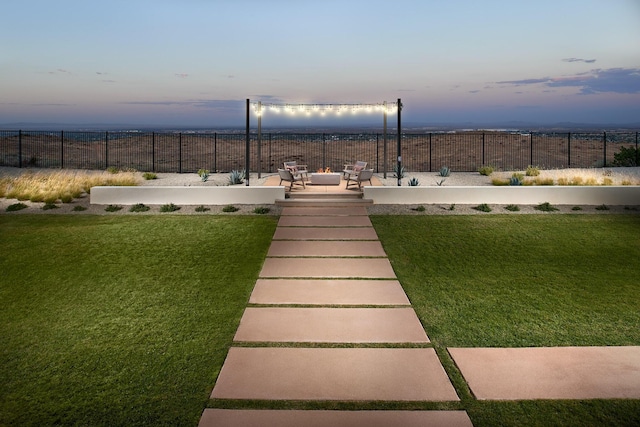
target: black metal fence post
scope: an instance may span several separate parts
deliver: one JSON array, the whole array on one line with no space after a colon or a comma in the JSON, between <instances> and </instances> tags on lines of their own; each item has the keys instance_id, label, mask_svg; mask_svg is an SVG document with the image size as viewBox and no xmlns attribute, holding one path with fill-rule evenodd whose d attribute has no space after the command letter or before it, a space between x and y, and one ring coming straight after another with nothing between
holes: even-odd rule
<instances>
[{"instance_id":1,"label":"black metal fence post","mask_svg":"<svg viewBox=\"0 0 640 427\"><path fill-rule=\"evenodd\" d=\"M217 133L218 132L214 133L214 144L213 157L214 155L213 164L213 169L216 173L218 172L217 163Z\"/></svg>"},{"instance_id":2,"label":"black metal fence post","mask_svg":"<svg viewBox=\"0 0 640 427\"><path fill-rule=\"evenodd\" d=\"M61 168L64 168L64 132L62 129L61 133L60 150L60 160Z\"/></svg>"},{"instance_id":3,"label":"black metal fence post","mask_svg":"<svg viewBox=\"0 0 640 427\"><path fill-rule=\"evenodd\" d=\"M432 133L429 133L429 172L432 172Z\"/></svg>"},{"instance_id":4,"label":"black metal fence post","mask_svg":"<svg viewBox=\"0 0 640 427\"><path fill-rule=\"evenodd\" d=\"M533 151L534 153L533 146L533 132L530 132L530 160L529 164L532 166L535 166L533 160Z\"/></svg>"},{"instance_id":5,"label":"black metal fence post","mask_svg":"<svg viewBox=\"0 0 640 427\"><path fill-rule=\"evenodd\" d=\"M326 142L325 135L323 132L322 137L322 168L325 169L326 167Z\"/></svg>"},{"instance_id":6,"label":"black metal fence post","mask_svg":"<svg viewBox=\"0 0 640 427\"><path fill-rule=\"evenodd\" d=\"M482 135L482 166L486 165L485 164L485 132L483 132Z\"/></svg>"},{"instance_id":7,"label":"black metal fence post","mask_svg":"<svg viewBox=\"0 0 640 427\"><path fill-rule=\"evenodd\" d=\"M640 160L639 162L640 153L638 149L638 136L639 132L636 132L635 139L635 147L636 149L635 156L636 154L635 163L636 166L640 166Z\"/></svg>"}]
</instances>

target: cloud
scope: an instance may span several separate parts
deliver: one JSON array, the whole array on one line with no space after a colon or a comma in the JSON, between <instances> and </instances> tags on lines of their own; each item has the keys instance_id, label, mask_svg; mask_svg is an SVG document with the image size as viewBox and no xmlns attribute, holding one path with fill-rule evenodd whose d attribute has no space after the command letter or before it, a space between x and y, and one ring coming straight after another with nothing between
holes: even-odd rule
<instances>
[{"instance_id":1,"label":"cloud","mask_svg":"<svg viewBox=\"0 0 640 427\"><path fill-rule=\"evenodd\" d=\"M495 82L501 84L520 86L534 84L541 84L549 88L568 87L574 87L579 88L581 94L611 93L630 94L635 94L640 93L640 68L613 68L609 69L595 69L585 73L576 74L571 76L555 77L547 77L530 79Z\"/></svg>"},{"instance_id":2,"label":"cloud","mask_svg":"<svg viewBox=\"0 0 640 427\"><path fill-rule=\"evenodd\" d=\"M472 90L470 91L469 92L469 93L474 94L478 93L481 91L479 90Z\"/></svg>"},{"instance_id":3,"label":"cloud","mask_svg":"<svg viewBox=\"0 0 640 427\"><path fill-rule=\"evenodd\" d=\"M109 73L103 72L101 72L97 71L96 74L99 75L106 75Z\"/></svg>"},{"instance_id":4,"label":"cloud","mask_svg":"<svg viewBox=\"0 0 640 427\"><path fill-rule=\"evenodd\" d=\"M53 71L49 71L48 74L54 75L61 74L66 74L70 75L73 74L69 71L64 69L57 69Z\"/></svg>"},{"instance_id":5,"label":"cloud","mask_svg":"<svg viewBox=\"0 0 640 427\"><path fill-rule=\"evenodd\" d=\"M103 83L116 83L116 81L114 80L102 80Z\"/></svg>"},{"instance_id":6,"label":"cloud","mask_svg":"<svg viewBox=\"0 0 640 427\"><path fill-rule=\"evenodd\" d=\"M135 101L121 102L121 104L132 105L144 105L167 106L180 106L214 109L230 109L234 110L241 109L244 105L244 101L232 100L215 100L199 99L197 100L171 101Z\"/></svg>"},{"instance_id":7,"label":"cloud","mask_svg":"<svg viewBox=\"0 0 640 427\"><path fill-rule=\"evenodd\" d=\"M561 60L564 62L571 62L569 63L575 62L594 63L596 62L596 59L590 59L572 58L565 58Z\"/></svg>"},{"instance_id":8,"label":"cloud","mask_svg":"<svg viewBox=\"0 0 640 427\"><path fill-rule=\"evenodd\" d=\"M180 78L182 78L183 79L188 77L190 75L186 73L175 73L174 76Z\"/></svg>"}]
</instances>

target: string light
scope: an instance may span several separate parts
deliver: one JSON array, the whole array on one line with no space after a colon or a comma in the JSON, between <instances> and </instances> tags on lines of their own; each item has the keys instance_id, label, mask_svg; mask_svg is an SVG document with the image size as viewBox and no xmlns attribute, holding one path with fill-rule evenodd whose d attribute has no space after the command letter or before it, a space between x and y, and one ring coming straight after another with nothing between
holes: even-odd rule
<instances>
[{"instance_id":1,"label":"string light","mask_svg":"<svg viewBox=\"0 0 640 427\"><path fill-rule=\"evenodd\" d=\"M393 114L397 113L398 107L395 102L390 103L368 104L278 104L254 102L252 104L254 115L261 116L267 111L279 114L283 112L294 116L298 114L309 116L313 114L319 114L324 117L329 113L334 113L339 116L350 111L353 114L365 113L370 114L374 112L386 112L388 114Z\"/></svg>"}]
</instances>

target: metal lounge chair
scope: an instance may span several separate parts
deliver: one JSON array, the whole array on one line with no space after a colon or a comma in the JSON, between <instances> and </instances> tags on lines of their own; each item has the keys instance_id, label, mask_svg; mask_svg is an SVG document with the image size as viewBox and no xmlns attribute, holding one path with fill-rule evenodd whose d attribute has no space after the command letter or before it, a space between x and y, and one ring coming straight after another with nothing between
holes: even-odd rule
<instances>
[{"instance_id":1,"label":"metal lounge chair","mask_svg":"<svg viewBox=\"0 0 640 427\"><path fill-rule=\"evenodd\" d=\"M294 176L298 175L305 177L303 178L308 180L308 172L307 165L301 165L296 163L298 162L294 161L283 162L284 168L285 169L291 171L291 172Z\"/></svg>"},{"instance_id":2,"label":"metal lounge chair","mask_svg":"<svg viewBox=\"0 0 640 427\"><path fill-rule=\"evenodd\" d=\"M371 186L372 184L371 179L373 175L373 169L365 169L360 171L357 175L351 174L347 177L346 190L352 182L358 185L358 189L362 190L362 183L368 181Z\"/></svg>"},{"instance_id":3,"label":"metal lounge chair","mask_svg":"<svg viewBox=\"0 0 640 427\"><path fill-rule=\"evenodd\" d=\"M301 175L293 175L291 171L286 169L277 169L280 177L280 181L279 185L282 185L282 181L289 182L289 191L293 190L293 185L296 184L301 183L304 189L306 187L304 181Z\"/></svg>"},{"instance_id":4,"label":"metal lounge chair","mask_svg":"<svg viewBox=\"0 0 640 427\"><path fill-rule=\"evenodd\" d=\"M353 176L357 176L357 175L360 171L365 169L367 165L367 162L359 161L358 161L354 164L345 164L344 167L343 174L343 178L347 180L351 177Z\"/></svg>"}]
</instances>

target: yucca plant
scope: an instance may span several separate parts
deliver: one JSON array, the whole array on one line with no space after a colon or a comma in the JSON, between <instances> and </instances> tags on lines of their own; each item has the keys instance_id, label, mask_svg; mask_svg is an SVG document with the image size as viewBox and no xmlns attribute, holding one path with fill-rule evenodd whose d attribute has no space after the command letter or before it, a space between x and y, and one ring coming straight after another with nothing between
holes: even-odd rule
<instances>
[{"instance_id":1,"label":"yucca plant","mask_svg":"<svg viewBox=\"0 0 640 427\"><path fill-rule=\"evenodd\" d=\"M400 169L398 169L398 164L394 165L394 177L397 178L404 178L406 175L406 170L404 166L400 166Z\"/></svg>"},{"instance_id":2,"label":"yucca plant","mask_svg":"<svg viewBox=\"0 0 640 427\"><path fill-rule=\"evenodd\" d=\"M445 166L444 166L440 168L439 175L443 177L449 177L451 172L449 167Z\"/></svg>"}]
</instances>

